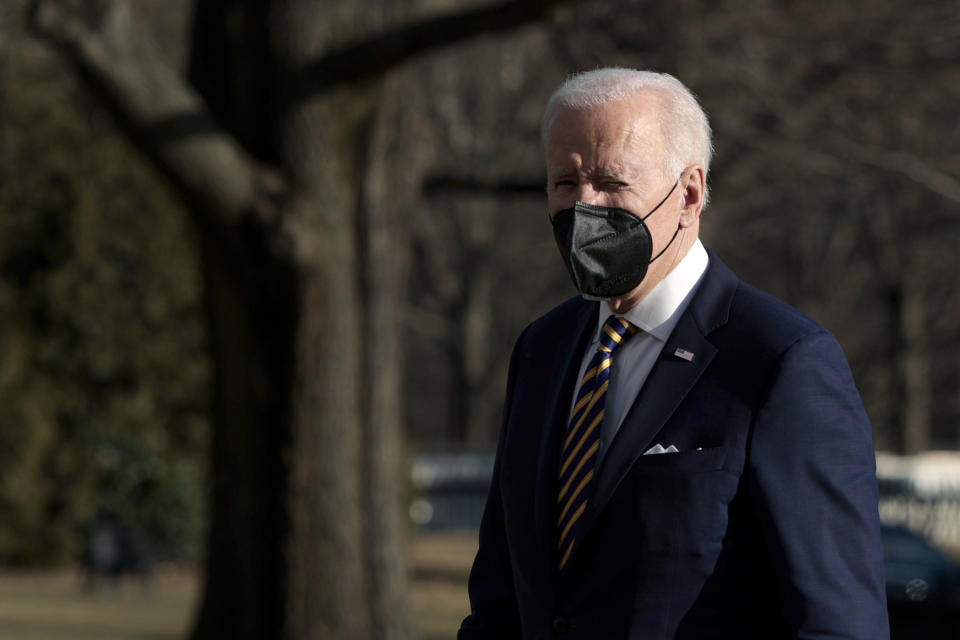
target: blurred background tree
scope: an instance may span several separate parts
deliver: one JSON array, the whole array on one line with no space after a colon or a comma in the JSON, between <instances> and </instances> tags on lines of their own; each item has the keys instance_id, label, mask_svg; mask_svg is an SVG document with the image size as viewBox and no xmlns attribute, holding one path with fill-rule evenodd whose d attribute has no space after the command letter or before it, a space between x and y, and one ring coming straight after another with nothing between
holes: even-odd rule
<instances>
[{"instance_id":1,"label":"blurred background tree","mask_svg":"<svg viewBox=\"0 0 960 640\"><path fill-rule=\"evenodd\" d=\"M208 366L203 343L196 241L177 202L84 92L49 59L36 59L37 47L6 21L0 61L0 270L0 399L0 514L0 560L5 564L48 564L74 560L82 550L84 529L99 512L110 512L133 527L158 559L198 559L203 516L201 480L207 442Z\"/></svg>"},{"instance_id":2,"label":"blurred background tree","mask_svg":"<svg viewBox=\"0 0 960 640\"><path fill-rule=\"evenodd\" d=\"M64 57L90 92L178 194L198 233L207 339L211 363L210 524L206 549L206 586L194 637L407 638L405 550L399 493L401 467L400 331L408 229L404 212L412 206L424 154L409 142L417 130L400 87L401 75L387 72L409 56L474 35L513 27L539 18L548 6L542 2L515 2L443 13L444 7L411 8L398 1L325 6L305 1L222 0L195 4L186 73L177 69L178 56L166 54L152 19L169 4L86 0L38 0L28 4L32 27Z\"/></svg>"},{"instance_id":3,"label":"blurred background tree","mask_svg":"<svg viewBox=\"0 0 960 640\"><path fill-rule=\"evenodd\" d=\"M953 2L808 3L604 0L563 3L438 0L320 3L258 0L51 0L37 3L36 26L64 57L24 31L28 0L0 6L0 497L0 559L19 564L56 563L77 557L85 525L105 508L143 532L161 558L195 558L205 528L210 581L196 637L231 623L253 634L291 622L291 638L340 629L344 635L406 637L399 481L404 450L436 447L489 449L496 440L505 369L512 342L525 324L572 293L545 217L539 121L545 99L570 71L617 64L673 72L699 95L714 124L717 153L703 230L705 242L747 280L793 303L835 332L848 353L881 449L904 452L960 446L960 297L957 290L960 186L960 21ZM357 600L370 603L367 616L350 615Z\"/></svg>"}]
</instances>

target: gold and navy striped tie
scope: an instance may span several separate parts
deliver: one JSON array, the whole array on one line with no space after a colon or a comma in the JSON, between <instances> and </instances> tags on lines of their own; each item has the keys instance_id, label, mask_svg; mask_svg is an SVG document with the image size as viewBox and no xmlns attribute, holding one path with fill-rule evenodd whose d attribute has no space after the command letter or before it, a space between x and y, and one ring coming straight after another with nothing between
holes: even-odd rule
<instances>
[{"instance_id":1,"label":"gold and navy striped tie","mask_svg":"<svg viewBox=\"0 0 960 640\"><path fill-rule=\"evenodd\" d=\"M600 333L600 345L583 376L579 389L561 454L557 505L559 510L558 527L559 532L558 549L560 559L559 566L561 570L565 568L578 537L578 527L588 502L591 484L595 474L597 455L600 444L600 426L604 417L605 396L609 386L613 352L637 332L637 328L624 319L611 315L606 321Z\"/></svg>"}]
</instances>

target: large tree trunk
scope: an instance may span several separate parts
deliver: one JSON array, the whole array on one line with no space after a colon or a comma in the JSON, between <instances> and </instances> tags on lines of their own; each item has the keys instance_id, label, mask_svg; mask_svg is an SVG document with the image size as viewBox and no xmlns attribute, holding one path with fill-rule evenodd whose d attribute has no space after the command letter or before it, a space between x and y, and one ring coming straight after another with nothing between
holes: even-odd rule
<instances>
[{"instance_id":1,"label":"large tree trunk","mask_svg":"<svg viewBox=\"0 0 960 640\"><path fill-rule=\"evenodd\" d=\"M208 583L194 638L408 638L403 530L396 487L400 485L397 321L389 315L401 307L396 259L400 234L385 237L384 221L360 206L365 174L364 158L373 124L374 89L341 89L290 115L286 123L295 194L282 214L290 233L278 236L267 229L245 229L234 248L226 249L219 228L211 243L205 243L211 342L217 382L214 421L212 523L208 549ZM337 128L316 126L339 118Z\"/></svg>"},{"instance_id":2,"label":"large tree trunk","mask_svg":"<svg viewBox=\"0 0 960 640\"><path fill-rule=\"evenodd\" d=\"M201 228L209 347L214 367L210 485L210 527L207 543L207 577L202 604L193 637L274 638L286 619L287 561L284 545L292 527L283 498L288 492L289 478L281 453L293 445L291 388L293 384L297 330L302 307L297 266L273 254L266 235L250 223L232 226L212 225Z\"/></svg>"},{"instance_id":3,"label":"large tree trunk","mask_svg":"<svg viewBox=\"0 0 960 640\"><path fill-rule=\"evenodd\" d=\"M416 145L406 144L418 121L402 98L408 79L401 74L394 74L383 82L374 98L377 105L359 163L366 173L358 201L358 244L360 248L361 298L363 309L364 370L367 401L363 403L363 477L368 593L372 638L398 640L410 636L406 526L407 522L402 506L405 502L403 475L407 467L402 432L403 315L409 261L411 208L414 204L429 155Z\"/></svg>"},{"instance_id":4,"label":"large tree trunk","mask_svg":"<svg viewBox=\"0 0 960 640\"><path fill-rule=\"evenodd\" d=\"M293 524L288 543L289 593L287 638L407 638L405 575L399 571L404 554L397 496L400 466L394 463L399 424L395 413L399 395L395 332L398 324L386 314L400 306L402 286L382 286L381 277L395 271L391 259L400 238L384 237L386 213L367 201L365 190L382 79L331 89L312 99L294 99L281 107L279 159L304 197L291 219L301 271L302 312L298 329L294 416L295 448L290 452L293 477L289 501ZM277 54L286 69L300 69L329 50L369 36L395 3L385 0L375 4L341 2L336 9L307 0L288 0L277 4L273 29ZM296 74L281 74L279 96L294 96L300 88Z\"/></svg>"},{"instance_id":5,"label":"large tree trunk","mask_svg":"<svg viewBox=\"0 0 960 640\"><path fill-rule=\"evenodd\" d=\"M262 340L287 357L272 377L278 385L269 392L284 400L265 424L276 424L282 436L252 450L281 462L272 497L282 507L275 519L262 506L226 492L214 494L214 522L209 545L211 575L195 638L214 637L250 576L235 574L236 550L219 543L218 528L246 515L260 521L247 524L271 529L262 555L276 559L272 594L258 594L265 606L244 598L244 610L266 607L263 633L276 637L282 627L287 638L366 637L404 638L408 635L403 530L396 491L402 470L396 455L400 438L397 322L389 314L400 305L402 269L395 264L404 244L402 233L384 234L392 211L380 211L379 219L370 219L378 196L365 197L362 187L371 171L371 149L379 82L331 91L312 100L290 100L292 70L305 65L338 39L361 36L326 16L315 3L287 2L273 4L246 0L236 4L212 1L198 4L191 75L220 120L260 158L277 162L290 181L293 194L277 217L285 223L279 233L267 224L255 233L273 237L280 269L256 268L272 276L246 283L264 289L239 311L210 306L216 370L223 368L225 380L242 362L230 361L238 346ZM236 312L257 320L260 332L238 336L218 331L218 316L228 323ZM214 447L214 470L225 468L243 473L247 465L235 466L242 455L226 446ZM265 306L276 288L288 303L282 315ZM217 413L215 431L232 433L236 417ZM242 263L255 248L240 246L233 258ZM236 381L228 381L222 393L241 388ZM244 416L257 415L255 406L247 406ZM256 392L243 401L256 403ZM334 15L351 22L342 10ZM213 290L226 283L210 282ZM245 272L239 264L233 275Z\"/></svg>"},{"instance_id":6,"label":"large tree trunk","mask_svg":"<svg viewBox=\"0 0 960 640\"><path fill-rule=\"evenodd\" d=\"M196 220L202 245L210 350L214 368L210 525L207 553L207 582L193 638L324 640L409 637L402 516L398 497L400 458L399 336L406 229L401 204L420 178L413 164L383 163L402 145L384 120L384 72L408 56L479 32L510 27L541 17L548 5L540 0L506 2L383 32L406 8L400 0L318 3L311 0L210 0L201 5L194 38L214 37L212 46L197 46L191 70L200 94L176 75L131 18L131 0L32 0L32 26L61 50L139 147L176 188Z\"/></svg>"}]
</instances>

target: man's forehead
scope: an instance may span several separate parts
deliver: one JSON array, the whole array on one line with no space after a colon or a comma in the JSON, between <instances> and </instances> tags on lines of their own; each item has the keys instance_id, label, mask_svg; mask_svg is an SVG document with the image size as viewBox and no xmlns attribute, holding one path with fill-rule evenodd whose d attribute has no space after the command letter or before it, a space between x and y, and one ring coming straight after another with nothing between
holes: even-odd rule
<instances>
[{"instance_id":1,"label":"man's forehead","mask_svg":"<svg viewBox=\"0 0 960 640\"><path fill-rule=\"evenodd\" d=\"M648 135L644 131L610 132L608 136L595 135L579 130L569 129L548 138L546 153L547 173L552 177L562 177L574 174L586 174L596 178L636 176L650 170L651 165L659 166L662 154L662 146L659 135Z\"/></svg>"},{"instance_id":2,"label":"man's forehead","mask_svg":"<svg viewBox=\"0 0 960 640\"><path fill-rule=\"evenodd\" d=\"M615 162L593 166L583 166L581 158L565 158L550 164L548 170L550 178L564 178L578 175L582 171L589 173L592 177L607 178L617 178L629 173L635 173L637 169L622 162Z\"/></svg>"}]
</instances>

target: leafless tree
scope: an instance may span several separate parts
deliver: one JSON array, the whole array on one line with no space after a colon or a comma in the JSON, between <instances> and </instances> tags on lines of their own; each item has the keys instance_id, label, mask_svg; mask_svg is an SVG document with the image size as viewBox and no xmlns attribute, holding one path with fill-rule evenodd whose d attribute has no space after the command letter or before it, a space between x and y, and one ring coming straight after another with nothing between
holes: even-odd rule
<instances>
[{"instance_id":1,"label":"leafless tree","mask_svg":"<svg viewBox=\"0 0 960 640\"><path fill-rule=\"evenodd\" d=\"M405 222L421 159L403 136L403 70L397 66L411 56L477 34L520 25L544 16L547 2L515 1L439 15L428 7L417 12L400 1L315 3L307 0L215 0L196 4L189 83L168 65L129 0L37 0L29 6L33 28L61 52L183 198L200 232L208 332L213 364L212 518L208 543L207 582L194 638L407 638L403 525L399 512L399 332L405 258Z\"/></svg>"}]
</instances>

